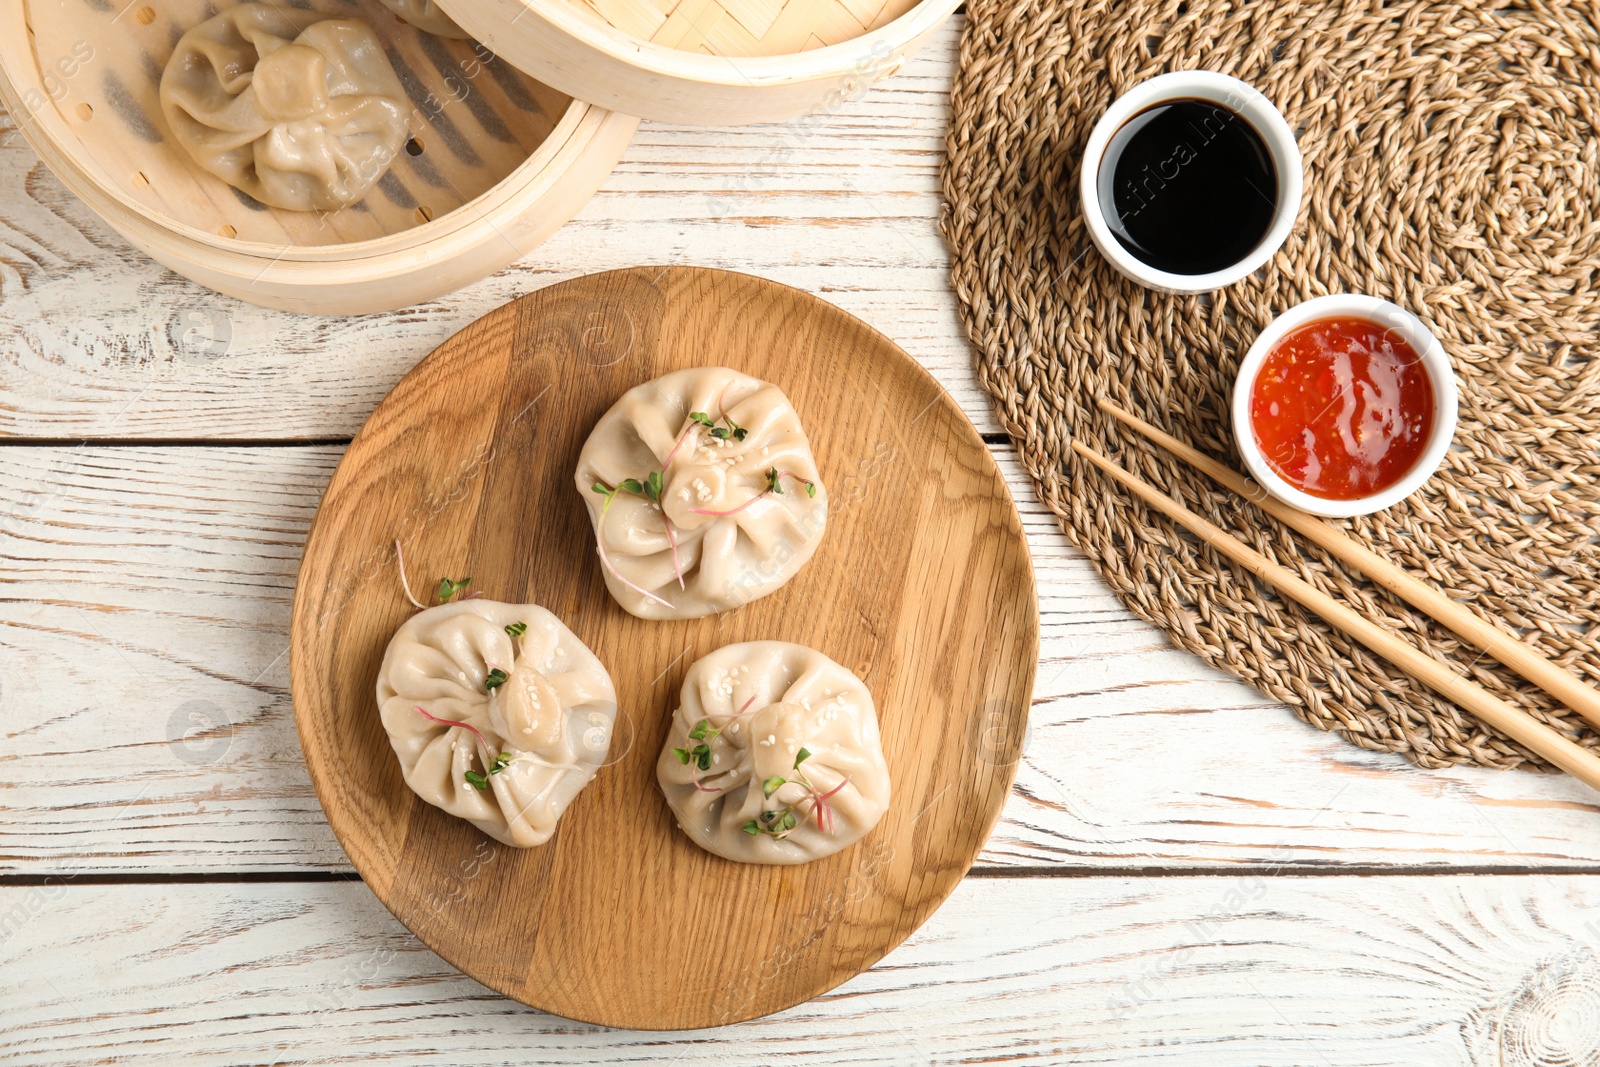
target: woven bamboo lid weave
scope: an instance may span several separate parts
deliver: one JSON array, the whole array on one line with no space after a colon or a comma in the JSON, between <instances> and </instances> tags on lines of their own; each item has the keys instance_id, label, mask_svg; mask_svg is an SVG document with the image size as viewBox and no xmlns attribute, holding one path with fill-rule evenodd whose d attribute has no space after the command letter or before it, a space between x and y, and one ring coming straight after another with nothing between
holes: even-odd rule
<instances>
[{"instance_id":1,"label":"woven bamboo lid weave","mask_svg":"<svg viewBox=\"0 0 1600 1067\"><path fill-rule=\"evenodd\" d=\"M1226 402L1235 369L1256 333L1284 308L1325 292L1363 292L1391 299L1421 316L1446 346L1460 377L1461 427L1442 470L1402 506L1344 524L1351 534L1593 683L1600 682L1600 306L1600 8L1594 3L1493 0L1483 4L1196 0L1083 5L1055 0L973 0L963 41L944 181L954 277L984 382L1044 501L1132 611L1164 628L1176 644L1239 676L1316 726L1431 767L1465 762L1507 767L1537 760L1265 588L1110 485L1069 452L1074 433L1266 554L1591 748L1600 742L1573 714L1186 467L1114 425L1093 406L1101 394L1238 468ZM1255 84L1286 114L1306 160L1306 192L1298 228L1258 274L1208 297L1153 293L1124 280L1092 249L1077 205L1078 160L1093 123L1114 97L1147 77L1173 69L1215 69Z\"/></svg>"},{"instance_id":2,"label":"woven bamboo lid weave","mask_svg":"<svg viewBox=\"0 0 1600 1067\"><path fill-rule=\"evenodd\" d=\"M836 107L878 79L890 75L960 6L960 0L440 0L440 4L464 29L519 69L577 98L623 113L684 124L730 124L773 121Z\"/></svg>"}]
</instances>

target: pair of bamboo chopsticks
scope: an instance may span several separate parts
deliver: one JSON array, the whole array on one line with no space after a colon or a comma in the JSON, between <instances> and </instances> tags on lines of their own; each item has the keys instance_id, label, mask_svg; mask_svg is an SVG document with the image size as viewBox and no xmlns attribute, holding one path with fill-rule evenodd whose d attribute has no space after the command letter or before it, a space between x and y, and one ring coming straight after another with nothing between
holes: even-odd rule
<instances>
[{"instance_id":1,"label":"pair of bamboo chopsticks","mask_svg":"<svg viewBox=\"0 0 1600 1067\"><path fill-rule=\"evenodd\" d=\"M1600 756L1574 742L1385 630L1220 529L1076 439L1073 449L1145 502L1184 527L1266 583L1487 723L1593 788L1600 790ZM1103 398L1098 403L1104 411L1256 505L1370 579L1427 614L1600 727L1600 694L1508 633L1485 622L1443 594L1358 543L1331 524L1279 502L1239 474Z\"/></svg>"}]
</instances>

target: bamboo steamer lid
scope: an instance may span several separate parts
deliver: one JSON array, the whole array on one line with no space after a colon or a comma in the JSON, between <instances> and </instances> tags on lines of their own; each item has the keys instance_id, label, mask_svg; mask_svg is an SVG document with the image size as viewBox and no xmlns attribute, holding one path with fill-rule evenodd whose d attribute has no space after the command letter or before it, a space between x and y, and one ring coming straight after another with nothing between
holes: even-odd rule
<instances>
[{"instance_id":1,"label":"bamboo steamer lid","mask_svg":"<svg viewBox=\"0 0 1600 1067\"><path fill-rule=\"evenodd\" d=\"M960 6L960 0L438 0L438 4L472 35L520 69L572 96L614 110L656 120L690 124L737 124L781 120L832 107L894 71Z\"/></svg>"},{"instance_id":2,"label":"bamboo steamer lid","mask_svg":"<svg viewBox=\"0 0 1600 1067\"><path fill-rule=\"evenodd\" d=\"M375 0L310 0L306 5L332 17L361 18L376 30L412 101L411 140L375 190L355 206L336 212L288 212L261 205L198 167L167 130L156 95L161 71L178 37L217 10L211 0L86 3L81 0L8 0L0 6L0 99L25 137L60 180L130 242L170 268L218 291L266 306L320 314L366 313L416 304L487 276L529 251L587 203L619 160L639 120L589 104L524 75L476 43L428 36L396 19Z\"/></svg>"}]
</instances>

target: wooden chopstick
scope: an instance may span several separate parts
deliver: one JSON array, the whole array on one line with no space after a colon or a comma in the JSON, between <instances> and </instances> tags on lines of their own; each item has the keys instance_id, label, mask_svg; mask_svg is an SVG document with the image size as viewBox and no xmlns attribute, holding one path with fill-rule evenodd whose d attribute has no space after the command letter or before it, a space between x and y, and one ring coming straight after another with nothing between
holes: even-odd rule
<instances>
[{"instance_id":1,"label":"wooden chopstick","mask_svg":"<svg viewBox=\"0 0 1600 1067\"><path fill-rule=\"evenodd\" d=\"M1412 605L1584 717L1590 723L1600 728L1600 692L1532 649L1512 635L1478 617L1439 590L1419 580L1323 520L1278 501L1244 476L1103 398L1098 403L1104 411L1250 501L1383 588Z\"/></svg>"},{"instance_id":2,"label":"wooden chopstick","mask_svg":"<svg viewBox=\"0 0 1600 1067\"><path fill-rule=\"evenodd\" d=\"M1600 757L1578 745L1361 616L1357 612L1298 577L1087 446L1074 439L1072 448L1151 506L1186 528L1285 596L1308 609L1431 688L1596 790L1600 790Z\"/></svg>"}]
</instances>

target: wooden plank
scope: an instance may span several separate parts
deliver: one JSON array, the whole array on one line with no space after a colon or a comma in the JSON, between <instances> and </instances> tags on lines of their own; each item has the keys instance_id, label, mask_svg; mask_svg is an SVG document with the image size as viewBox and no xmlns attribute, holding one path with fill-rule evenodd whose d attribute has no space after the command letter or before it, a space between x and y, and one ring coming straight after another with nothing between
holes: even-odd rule
<instances>
[{"instance_id":1,"label":"wooden plank","mask_svg":"<svg viewBox=\"0 0 1600 1067\"><path fill-rule=\"evenodd\" d=\"M329 320L269 311L213 294L158 267L116 236L54 179L0 114L0 434L57 438L296 439L350 436L403 372L457 329L522 292L584 273L645 263L694 263L750 272L820 294L893 337L938 376L982 431L998 430L971 370L971 357L948 282L948 254L936 225L948 82L960 26L952 24L900 74L859 98L795 123L757 127L703 128L646 124L608 184L577 219L517 265L445 299L390 315Z\"/></svg>"},{"instance_id":2,"label":"wooden plank","mask_svg":"<svg viewBox=\"0 0 1600 1067\"><path fill-rule=\"evenodd\" d=\"M0 711L6 737L0 756L0 870L9 873L347 869L305 776L286 689L289 605L304 532L340 448L14 447L0 448L0 498L12 503L0 524ZM1042 655L1030 737L1011 801L979 864L1075 870L1322 866L1403 871L1421 866L1600 870L1595 797L1566 777L1474 769L1428 772L1313 731L1245 686L1206 668L1125 612L1037 503L1009 452L999 456L1023 513L1041 593ZM867 472L858 483L841 480L835 492L868 494L880 488Z\"/></svg>"},{"instance_id":3,"label":"wooden plank","mask_svg":"<svg viewBox=\"0 0 1600 1067\"><path fill-rule=\"evenodd\" d=\"M1036 1063L1190 1065L1249 1064L1258 1067L1592 1063L1600 999L1600 886L1587 877L1222 878L969 878L930 922L876 967L815 1001L745 1025L672 1034L600 1029L527 1010L460 975L413 939L361 884L48 886L0 890L6 1012L0 1023L0 1061L42 1067L114 1062L120 1065L574 1063ZM1538 988L1540 977L1569 979L1565 999ZM775 961L751 960L754 976Z\"/></svg>"}]
</instances>

